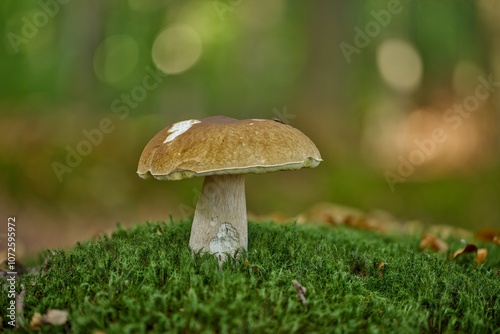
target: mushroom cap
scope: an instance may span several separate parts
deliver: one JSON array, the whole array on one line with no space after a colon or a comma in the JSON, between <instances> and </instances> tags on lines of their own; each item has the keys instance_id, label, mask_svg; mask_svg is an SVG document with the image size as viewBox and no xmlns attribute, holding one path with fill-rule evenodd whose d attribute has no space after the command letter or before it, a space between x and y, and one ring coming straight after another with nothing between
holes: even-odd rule
<instances>
[{"instance_id":1,"label":"mushroom cap","mask_svg":"<svg viewBox=\"0 0 500 334\"><path fill-rule=\"evenodd\" d=\"M229 174L264 173L282 170L295 170L304 167L315 167L322 161L319 151L311 140L300 131L291 126L274 120L258 119L251 119L239 120L223 116L216 116L198 120L193 119L172 124L162 130L151 139L142 152L138 166L138 174L142 179L152 176L157 179L176 180L198 176Z\"/></svg>"}]
</instances>

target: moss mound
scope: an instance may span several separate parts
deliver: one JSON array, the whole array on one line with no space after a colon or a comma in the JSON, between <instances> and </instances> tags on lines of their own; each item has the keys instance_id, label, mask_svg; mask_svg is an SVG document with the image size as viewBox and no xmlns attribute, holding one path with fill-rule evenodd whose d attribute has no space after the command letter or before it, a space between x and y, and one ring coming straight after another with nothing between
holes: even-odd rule
<instances>
[{"instance_id":1,"label":"moss mound","mask_svg":"<svg viewBox=\"0 0 500 334\"><path fill-rule=\"evenodd\" d=\"M90 333L98 329L108 333L171 333L175 332L198 333L234 333L257 332L261 333L389 332L408 333L435 332L500 333L500 246L481 245L489 249L488 259L478 267L472 257L465 256L459 261L451 260L448 254L427 253L419 250L419 237L383 236L370 232L341 228L331 229L299 225L249 224L249 252L225 263L221 271L216 260L210 255L192 255L188 248L190 222L172 223L147 223L128 229L118 228L111 237L103 236L97 240L80 243L73 249L48 252L46 261L38 273L23 275L17 287L24 286L26 292L24 313L28 323L35 312L43 314L50 309L68 310L69 320L64 326L44 325L39 331L43 333L61 332ZM294 279L307 288L305 305L297 295L297 288L291 283ZM447 240L451 249L461 248L459 240ZM7 296L5 292L0 297L0 304L7 305ZM8 329L7 319L3 318L3 328Z\"/></svg>"}]
</instances>

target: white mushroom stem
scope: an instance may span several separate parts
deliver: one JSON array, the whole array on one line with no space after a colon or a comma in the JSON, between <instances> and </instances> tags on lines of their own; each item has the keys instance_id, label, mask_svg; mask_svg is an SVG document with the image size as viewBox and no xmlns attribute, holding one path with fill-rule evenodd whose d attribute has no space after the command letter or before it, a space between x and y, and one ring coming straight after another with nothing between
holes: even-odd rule
<instances>
[{"instance_id":1,"label":"white mushroom stem","mask_svg":"<svg viewBox=\"0 0 500 334\"><path fill-rule=\"evenodd\" d=\"M194 251L204 250L216 255L219 260L225 260L227 253L233 256L238 248L248 249L248 245L247 219L245 193L245 180L243 175L213 175L205 177L201 193L196 206L189 244L190 248Z\"/></svg>"}]
</instances>

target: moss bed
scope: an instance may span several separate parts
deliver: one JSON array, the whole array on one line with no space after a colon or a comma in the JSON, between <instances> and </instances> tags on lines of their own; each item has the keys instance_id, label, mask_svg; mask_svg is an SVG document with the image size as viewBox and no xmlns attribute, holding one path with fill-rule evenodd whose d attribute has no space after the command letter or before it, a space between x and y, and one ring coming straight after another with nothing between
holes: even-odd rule
<instances>
[{"instance_id":1,"label":"moss bed","mask_svg":"<svg viewBox=\"0 0 500 334\"><path fill-rule=\"evenodd\" d=\"M144 223L128 229L120 227L110 236L103 235L96 240L79 243L72 249L43 252L38 272L23 275L17 285L17 289L25 288L24 311L26 326L15 332L29 332L29 322L35 312L43 314L50 309L66 310L70 314L65 325L44 325L37 331L41 333L100 333L208 333L443 333L453 332L472 333L500 333L500 245L476 243L488 249L488 256L482 264L477 265L472 254L453 259L451 251L463 247L459 239L446 239L451 250L446 253L434 253L419 249L420 236L391 236L341 227L331 228L295 224L249 223L249 251L228 261L221 268L212 255L192 255L188 247L190 221L163 223ZM307 305L301 301L291 280L296 280L307 289ZM7 292L0 295L0 305L8 305ZM8 319L3 316L3 329L9 331Z\"/></svg>"}]
</instances>

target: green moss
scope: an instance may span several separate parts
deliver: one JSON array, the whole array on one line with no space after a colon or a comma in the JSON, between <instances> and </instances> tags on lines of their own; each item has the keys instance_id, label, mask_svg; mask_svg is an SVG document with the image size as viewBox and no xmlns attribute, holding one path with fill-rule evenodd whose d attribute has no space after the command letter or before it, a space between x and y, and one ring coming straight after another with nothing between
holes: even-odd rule
<instances>
[{"instance_id":1,"label":"green moss","mask_svg":"<svg viewBox=\"0 0 500 334\"><path fill-rule=\"evenodd\" d=\"M249 224L249 252L234 260L227 261L220 271L216 260L210 255L192 255L188 248L190 223L146 223L127 230L119 227L111 237L103 236L99 240L80 243L72 250L57 250L39 273L24 276L22 280L26 286L25 315L29 320L35 312L44 313L49 309L69 310L71 328L74 333L89 333L98 328L110 333L179 332L234 333L257 332L271 333L378 332L414 333L429 332L500 333L500 247L493 245L481 245L488 248L489 254L484 264L476 266L471 256L459 261L449 260L449 254L428 254L418 249L419 237L393 237L344 228L331 229L299 225ZM308 306L302 305L292 284L295 278L307 289ZM44 326L40 332L62 332L62 326ZM452 250L461 246L458 240L448 240ZM385 263L381 275L376 268L381 261ZM6 293L0 295L0 304L6 305ZM3 327L8 327L5 317Z\"/></svg>"}]
</instances>

